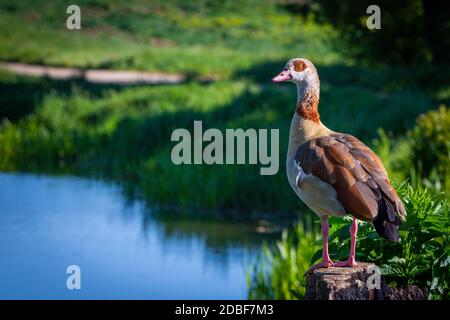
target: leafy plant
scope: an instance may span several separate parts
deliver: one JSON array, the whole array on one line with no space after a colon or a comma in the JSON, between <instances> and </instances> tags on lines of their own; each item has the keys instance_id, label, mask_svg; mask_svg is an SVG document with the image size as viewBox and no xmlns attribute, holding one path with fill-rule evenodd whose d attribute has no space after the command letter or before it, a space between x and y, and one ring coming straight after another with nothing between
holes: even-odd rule
<instances>
[{"instance_id":1,"label":"leafy plant","mask_svg":"<svg viewBox=\"0 0 450 320\"><path fill-rule=\"evenodd\" d=\"M371 224L362 223L359 228L356 254L358 261L369 261L381 266L382 272L391 286L403 286L412 284L429 288L429 299L449 299L450 267L450 217L448 200L441 194L435 194L420 186L413 188L405 182L397 189L403 200L408 214L406 221L400 227L400 242L387 241L379 237ZM270 250L266 246L260 256L253 265L249 283L249 297L259 299L297 299L303 297L305 288L303 274L311 264L315 263L321 256L321 239L318 234L305 232L301 224L289 234L285 231L275 250ZM349 253L350 239L349 235L350 217L340 218L333 217L329 219L330 227L330 239L329 248L332 259L337 260L346 260ZM313 255L312 251L317 249Z\"/></svg>"},{"instance_id":2,"label":"leafy plant","mask_svg":"<svg viewBox=\"0 0 450 320\"><path fill-rule=\"evenodd\" d=\"M371 224L364 223L359 229L357 247L358 259L374 262L382 267L382 272L393 285L402 286L414 284L423 287L428 287L430 291L430 298L439 299L449 299L449 288L450 274L449 270L450 248L450 214L448 201L443 194L436 194L421 186L412 187L404 182L398 189L398 193L402 198L408 215L406 220L399 228L400 242L392 242L379 238ZM348 231L349 223L342 219L333 218L329 221L331 225L330 238L330 251L335 259L345 259L348 254L350 239ZM315 256L321 255L320 249Z\"/></svg>"}]
</instances>

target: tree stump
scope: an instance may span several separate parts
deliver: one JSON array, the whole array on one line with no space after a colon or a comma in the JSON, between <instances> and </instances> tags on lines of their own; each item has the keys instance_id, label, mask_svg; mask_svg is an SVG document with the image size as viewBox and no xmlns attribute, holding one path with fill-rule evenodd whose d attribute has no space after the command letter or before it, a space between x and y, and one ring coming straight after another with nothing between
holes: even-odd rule
<instances>
[{"instance_id":1,"label":"tree stump","mask_svg":"<svg viewBox=\"0 0 450 320\"><path fill-rule=\"evenodd\" d=\"M416 286L411 286L404 288L389 288L383 278L381 277L375 264L362 262L358 262L358 267L344 267L320 268L312 271L307 277L307 284L305 300L422 300L427 298L427 290Z\"/></svg>"}]
</instances>

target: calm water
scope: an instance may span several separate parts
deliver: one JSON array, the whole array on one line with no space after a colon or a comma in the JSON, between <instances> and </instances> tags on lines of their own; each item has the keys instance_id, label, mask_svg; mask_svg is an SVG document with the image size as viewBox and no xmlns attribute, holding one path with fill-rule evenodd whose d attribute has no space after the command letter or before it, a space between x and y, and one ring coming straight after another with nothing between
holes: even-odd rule
<instances>
[{"instance_id":1,"label":"calm water","mask_svg":"<svg viewBox=\"0 0 450 320\"><path fill-rule=\"evenodd\" d=\"M18 174L0 174L0 298L77 299L83 298L128 299L237 299L246 298L246 264L258 251L263 241L276 239L279 235L258 233L258 222L248 222L227 218L207 219L198 215L151 210L143 201L127 199L118 186L96 181L69 177L52 177ZM81 267L81 290L67 290L66 285L66 267L74 264Z\"/></svg>"}]
</instances>

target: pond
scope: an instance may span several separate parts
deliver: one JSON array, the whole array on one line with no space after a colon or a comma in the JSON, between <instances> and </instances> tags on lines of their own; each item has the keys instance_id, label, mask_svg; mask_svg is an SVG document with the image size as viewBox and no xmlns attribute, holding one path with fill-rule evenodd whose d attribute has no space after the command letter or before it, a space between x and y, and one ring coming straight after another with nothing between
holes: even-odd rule
<instances>
[{"instance_id":1,"label":"pond","mask_svg":"<svg viewBox=\"0 0 450 320\"><path fill-rule=\"evenodd\" d=\"M247 265L259 250L264 241L272 243L279 238L279 227L255 219L247 220L231 215L186 214L170 210L154 209L141 199L131 199L125 196L121 187L110 183L73 177L55 177L26 174L12 174L0 173L0 299L212 299L245 299L247 295L246 275ZM68 265L78 265L81 272L81 290L67 290L66 281L69 276L66 272Z\"/></svg>"}]
</instances>

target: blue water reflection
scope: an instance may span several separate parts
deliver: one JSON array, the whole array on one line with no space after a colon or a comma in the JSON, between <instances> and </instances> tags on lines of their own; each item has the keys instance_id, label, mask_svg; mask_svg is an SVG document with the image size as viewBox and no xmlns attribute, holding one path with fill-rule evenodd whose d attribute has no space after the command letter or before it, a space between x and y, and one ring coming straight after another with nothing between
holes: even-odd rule
<instances>
[{"instance_id":1,"label":"blue water reflection","mask_svg":"<svg viewBox=\"0 0 450 320\"><path fill-rule=\"evenodd\" d=\"M56 177L0 173L0 298L77 299L103 298L108 299L237 299L246 298L246 263L259 249L264 240L273 241L279 235L259 233L257 223L233 219L213 219L195 215L187 215L161 210L152 210L141 200L130 200L125 197L120 187L109 183L71 177ZM79 265L82 273L81 290L67 290L66 285L66 267L73 264Z\"/></svg>"}]
</instances>

